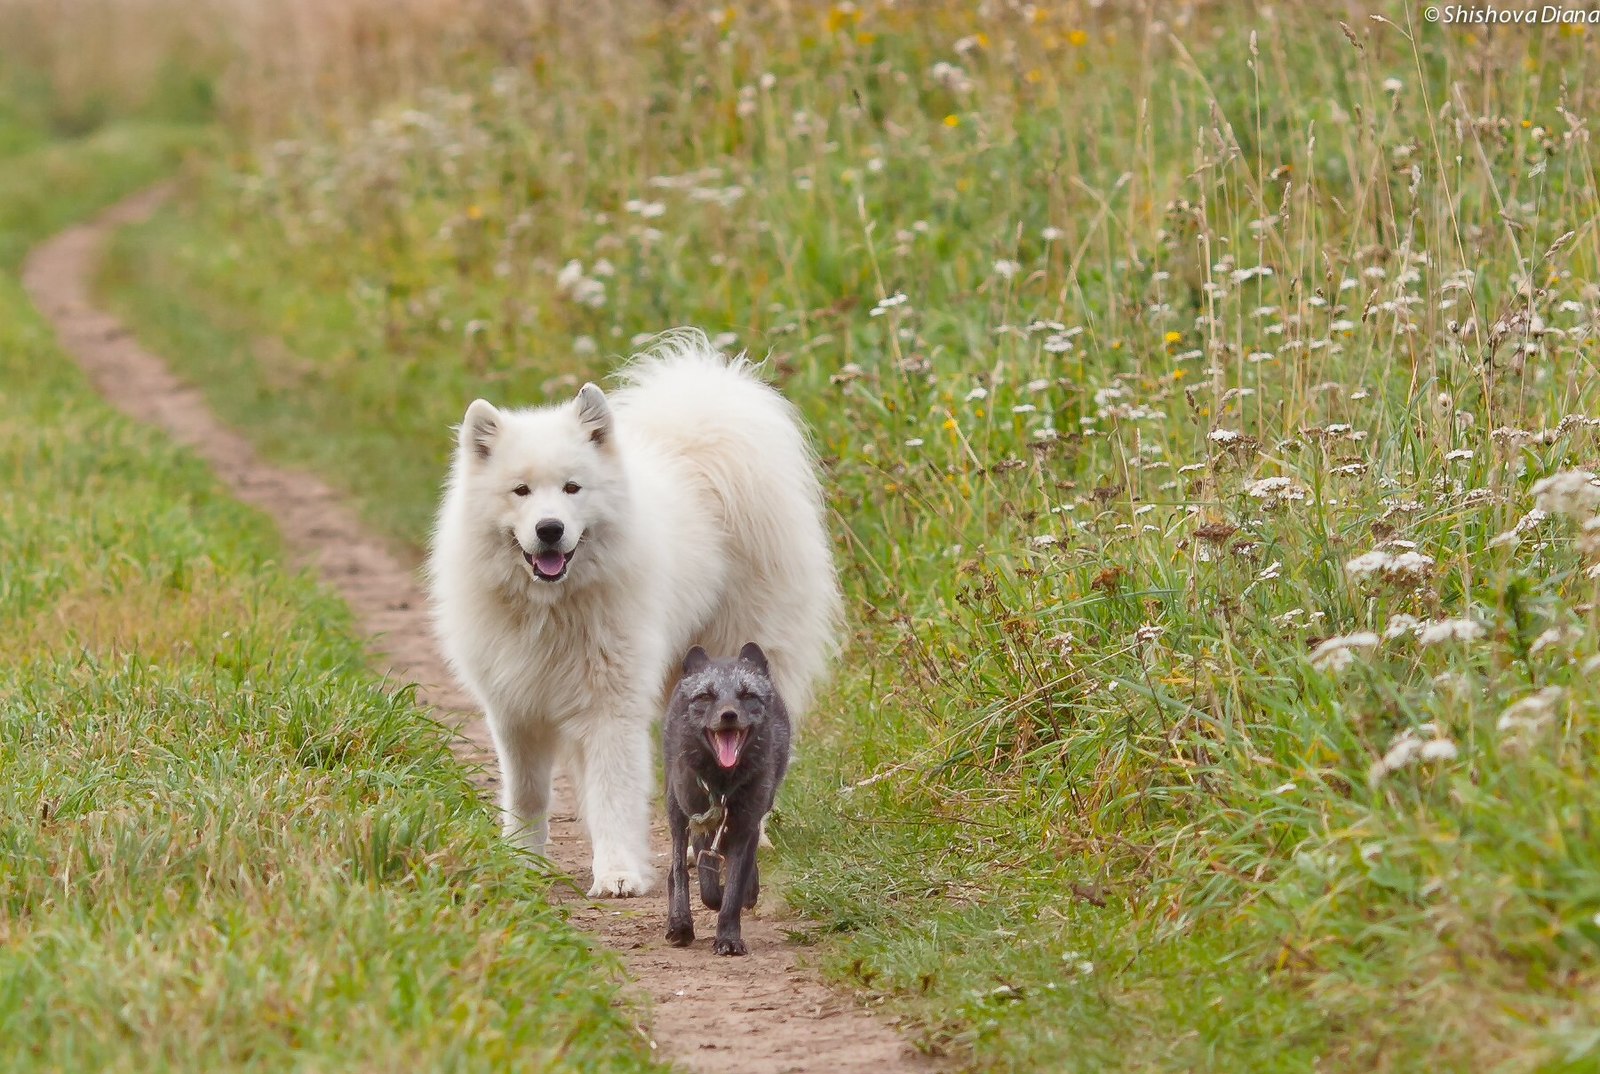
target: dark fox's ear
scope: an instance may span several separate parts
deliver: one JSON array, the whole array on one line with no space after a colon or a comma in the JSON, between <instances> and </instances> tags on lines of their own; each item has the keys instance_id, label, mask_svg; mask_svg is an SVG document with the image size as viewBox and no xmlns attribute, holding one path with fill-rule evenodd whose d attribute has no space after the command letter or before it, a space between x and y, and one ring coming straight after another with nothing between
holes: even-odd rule
<instances>
[{"instance_id":1,"label":"dark fox's ear","mask_svg":"<svg viewBox=\"0 0 1600 1074\"><path fill-rule=\"evenodd\" d=\"M478 459L488 459L500 429L500 415L494 406L482 399L476 399L469 406L459 429L459 445L462 452Z\"/></svg>"},{"instance_id":2,"label":"dark fox's ear","mask_svg":"<svg viewBox=\"0 0 1600 1074\"><path fill-rule=\"evenodd\" d=\"M580 422L588 433L590 441L598 445L603 445L611 439L613 425L612 412L604 392L594 383L586 383L580 390L577 397L578 414Z\"/></svg>"},{"instance_id":3,"label":"dark fox's ear","mask_svg":"<svg viewBox=\"0 0 1600 1074\"><path fill-rule=\"evenodd\" d=\"M766 655L760 646L753 641L744 645L739 654L740 661L755 667L764 674L769 674L769 667Z\"/></svg>"},{"instance_id":4,"label":"dark fox's ear","mask_svg":"<svg viewBox=\"0 0 1600 1074\"><path fill-rule=\"evenodd\" d=\"M709 656L703 648L697 645L692 648L683 659L682 670L685 675L695 674L706 667L709 662Z\"/></svg>"}]
</instances>

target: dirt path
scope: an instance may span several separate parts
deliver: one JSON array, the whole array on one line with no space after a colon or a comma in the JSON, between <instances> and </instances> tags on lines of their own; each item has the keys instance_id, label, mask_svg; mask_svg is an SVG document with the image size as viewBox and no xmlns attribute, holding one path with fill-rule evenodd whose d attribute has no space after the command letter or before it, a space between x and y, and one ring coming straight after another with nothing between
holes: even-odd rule
<instances>
[{"instance_id":1,"label":"dirt path","mask_svg":"<svg viewBox=\"0 0 1600 1074\"><path fill-rule=\"evenodd\" d=\"M168 193L159 186L130 198L88 223L68 230L35 250L24 267L24 283L33 301L54 325L63 346L83 366L100 392L126 414L159 427L202 456L237 497L273 516L295 554L343 595L374 642L378 662L399 681L421 683L421 698L461 733L457 751L480 768L485 787L495 784L495 764L486 729L468 697L454 684L433 644L414 565L397 557L393 548L366 530L338 493L311 475L284 470L261 461L247 441L212 415L200 391L176 378L159 358L142 348L120 322L94 305L90 288L105 240L117 227L146 218ZM653 1001L650 1037L661 1053L690 1070L708 1072L807 1072L892 1074L933 1069L890 1028L802 968L770 904L747 917L744 931L752 953L747 958L715 958L708 952L714 917L701 909L695 946L684 951L664 944L665 898L659 893L641 900L599 902L565 896L575 922L621 953L633 980ZM552 857L587 890L589 849L572 812L570 790L560 783L551 827ZM664 869L666 839L658 825L655 840L658 869Z\"/></svg>"}]
</instances>

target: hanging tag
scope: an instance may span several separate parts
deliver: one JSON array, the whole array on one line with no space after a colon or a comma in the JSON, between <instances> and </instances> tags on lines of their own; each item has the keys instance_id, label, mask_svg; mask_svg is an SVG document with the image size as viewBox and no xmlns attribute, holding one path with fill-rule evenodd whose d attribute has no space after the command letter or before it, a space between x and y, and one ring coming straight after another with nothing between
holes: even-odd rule
<instances>
[{"instance_id":1,"label":"hanging tag","mask_svg":"<svg viewBox=\"0 0 1600 1074\"><path fill-rule=\"evenodd\" d=\"M723 881L722 872L725 859L723 855L716 851L707 849L700 852L697 858L696 865L697 870L703 871L708 869L717 877L717 884L721 887Z\"/></svg>"}]
</instances>

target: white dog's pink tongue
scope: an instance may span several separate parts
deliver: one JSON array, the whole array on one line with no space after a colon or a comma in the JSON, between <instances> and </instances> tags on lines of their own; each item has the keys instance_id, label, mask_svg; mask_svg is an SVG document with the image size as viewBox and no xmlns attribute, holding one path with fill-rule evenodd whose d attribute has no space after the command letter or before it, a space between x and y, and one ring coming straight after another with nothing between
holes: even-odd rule
<instances>
[{"instance_id":1,"label":"white dog's pink tongue","mask_svg":"<svg viewBox=\"0 0 1600 1074\"><path fill-rule=\"evenodd\" d=\"M539 553L535 558L535 567L537 572L548 577L555 577L561 574L565 564L565 556L558 551L551 550Z\"/></svg>"},{"instance_id":2,"label":"white dog's pink tongue","mask_svg":"<svg viewBox=\"0 0 1600 1074\"><path fill-rule=\"evenodd\" d=\"M713 738L718 764L724 768L732 768L737 764L743 735L737 730L721 730L714 733Z\"/></svg>"}]
</instances>

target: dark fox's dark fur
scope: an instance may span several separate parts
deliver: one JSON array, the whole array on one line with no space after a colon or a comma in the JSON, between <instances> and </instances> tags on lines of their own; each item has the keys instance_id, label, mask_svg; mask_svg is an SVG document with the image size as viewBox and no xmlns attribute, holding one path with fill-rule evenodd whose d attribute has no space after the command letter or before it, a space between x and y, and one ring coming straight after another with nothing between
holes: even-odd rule
<instances>
[{"instance_id":1,"label":"dark fox's dark fur","mask_svg":"<svg viewBox=\"0 0 1600 1074\"><path fill-rule=\"evenodd\" d=\"M669 702L663 729L668 815L674 849L668 877L668 941L685 947L694 940L694 925L689 906L687 855L691 842L697 858L701 899L707 907L719 911L713 954L744 955L747 949L741 937L740 911L756 904L759 888L756 852L763 818L771 809L789 760L791 729L787 710L773 683L764 652L752 642L734 660L712 660L698 645L684 658L684 676ZM724 861L720 870L702 852L710 849L715 830L691 834L690 817L704 814L720 802L727 815L720 848Z\"/></svg>"}]
</instances>

